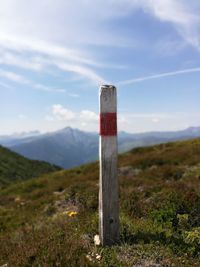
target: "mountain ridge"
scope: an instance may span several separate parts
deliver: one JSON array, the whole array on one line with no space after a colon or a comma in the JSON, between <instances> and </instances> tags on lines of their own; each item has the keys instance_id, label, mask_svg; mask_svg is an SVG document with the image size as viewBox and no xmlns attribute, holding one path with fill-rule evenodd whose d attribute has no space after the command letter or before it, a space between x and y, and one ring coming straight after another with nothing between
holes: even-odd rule
<instances>
[{"instance_id":1,"label":"mountain ridge","mask_svg":"<svg viewBox=\"0 0 200 267\"><path fill-rule=\"evenodd\" d=\"M15 140L10 139L6 141L5 136L2 142L0 137L0 143L14 151L30 159L42 160L65 168L71 168L86 163L94 161L98 159L98 134L95 132L88 132L77 129L74 129L70 127L66 127L51 133L38 134L35 136L30 136L23 138L13 139ZM186 129L178 131L154 132L138 133L128 133L123 131L118 133L118 141L119 153L124 152L136 147L146 146L173 141L190 139L193 138L200 137L200 127L190 127Z\"/></svg>"},{"instance_id":2,"label":"mountain ridge","mask_svg":"<svg viewBox=\"0 0 200 267\"><path fill-rule=\"evenodd\" d=\"M60 167L44 162L33 160L28 159L2 146L0 146L0 189L2 185L3 186L6 186L11 183L27 180L31 178L34 178L42 175L48 173L62 169Z\"/></svg>"}]
</instances>

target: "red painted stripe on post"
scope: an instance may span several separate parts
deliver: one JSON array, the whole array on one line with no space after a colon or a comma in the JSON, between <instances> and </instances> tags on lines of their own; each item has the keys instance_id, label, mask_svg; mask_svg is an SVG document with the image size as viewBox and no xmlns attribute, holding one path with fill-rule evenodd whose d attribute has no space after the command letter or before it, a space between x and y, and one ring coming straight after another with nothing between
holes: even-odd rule
<instances>
[{"instance_id":1,"label":"red painted stripe on post","mask_svg":"<svg viewBox=\"0 0 200 267\"><path fill-rule=\"evenodd\" d=\"M117 134L117 118L116 113L101 113L100 116L100 135L103 136L116 136Z\"/></svg>"}]
</instances>

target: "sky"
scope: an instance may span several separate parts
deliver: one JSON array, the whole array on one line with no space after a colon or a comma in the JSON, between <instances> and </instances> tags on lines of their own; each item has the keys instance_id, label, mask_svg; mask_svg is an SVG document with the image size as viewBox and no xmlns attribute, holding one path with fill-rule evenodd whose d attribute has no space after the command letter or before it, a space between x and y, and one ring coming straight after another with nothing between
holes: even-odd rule
<instances>
[{"instance_id":1,"label":"sky","mask_svg":"<svg viewBox=\"0 0 200 267\"><path fill-rule=\"evenodd\" d=\"M173 131L182 129L192 126L200 126L200 0L72 0L1 0L0 5L0 135L37 130L44 132L54 131L68 126L87 131L98 131L99 95L99 86L103 84L112 84L117 87L118 101L118 129L129 132L164 131Z\"/></svg>"}]
</instances>

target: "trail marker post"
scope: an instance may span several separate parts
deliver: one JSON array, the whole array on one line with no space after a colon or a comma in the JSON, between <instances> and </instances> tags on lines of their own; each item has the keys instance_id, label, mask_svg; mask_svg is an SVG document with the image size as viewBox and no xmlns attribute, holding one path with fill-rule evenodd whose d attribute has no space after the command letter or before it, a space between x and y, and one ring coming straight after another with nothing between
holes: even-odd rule
<instances>
[{"instance_id":1,"label":"trail marker post","mask_svg":"<svg viewBox=\"0 0 200 267\"><path fill-rule=\"evenodd\" d=\"M115 244L119 242L119 201L117 169L117 157L118 153L117 146L117 100L116 87L109 85L102 85L100 88L100 137L99 144L100 166L100 177L99 200L99 221L100 241L103 246L110 246Z\"/></svg>"}]
</instances>

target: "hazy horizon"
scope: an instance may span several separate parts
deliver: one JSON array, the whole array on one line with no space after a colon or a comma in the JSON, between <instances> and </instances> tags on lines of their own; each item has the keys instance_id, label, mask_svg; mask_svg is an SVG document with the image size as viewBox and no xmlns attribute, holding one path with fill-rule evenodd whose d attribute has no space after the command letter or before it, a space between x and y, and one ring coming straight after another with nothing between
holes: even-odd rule
<instances>
[{"instance_id":1,"label":"hazy horizon","mask_svg":"<svg viewBox=\"0 0 200 267\"><path fill-rule=\"evenodd\" d=\"M28 131L15 132L2 134L0 132L0 137L2 136L6 136L23 135L32 135L30 134L36 135L52 133L64 130L66 128L72 128L74 130L78 130L91 133L97 133L97 135L99 131L97 130L92 131L84 129L84 130L78 128L74 128L70 126L66 126L66 127L61 128L50 131L40 131L39 129ZM140 134L152 132L171 132L182 131L191 128L200 128L200 125L195 125L197 126L192 125L185 128L181 128L176 130L170 131L171 130L162 131L156 130L158 131L152 130L153 131L149 131L139 132L141 131L135 132L130 132L122 130L118 130L118 133L123 132L133 134Z\"/></svg>"}]
</instances>

